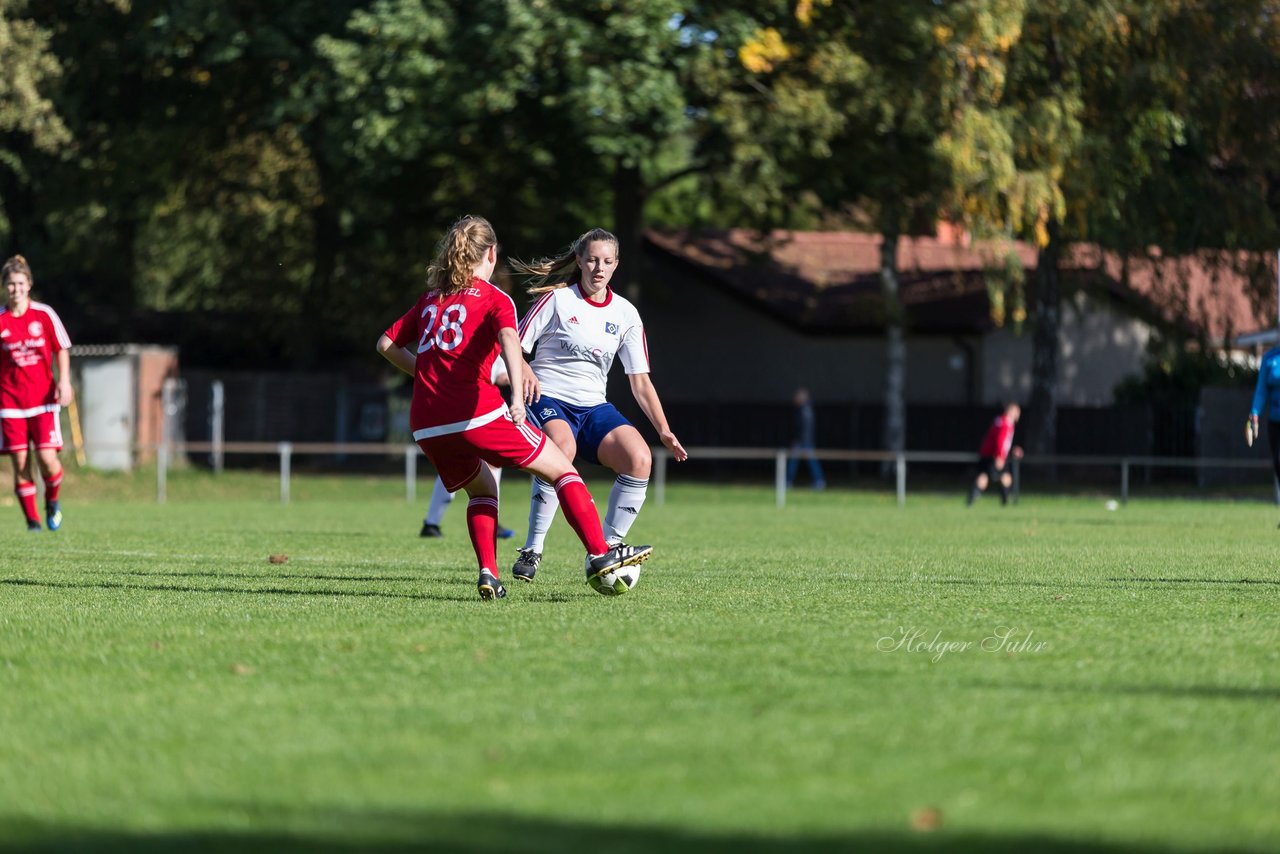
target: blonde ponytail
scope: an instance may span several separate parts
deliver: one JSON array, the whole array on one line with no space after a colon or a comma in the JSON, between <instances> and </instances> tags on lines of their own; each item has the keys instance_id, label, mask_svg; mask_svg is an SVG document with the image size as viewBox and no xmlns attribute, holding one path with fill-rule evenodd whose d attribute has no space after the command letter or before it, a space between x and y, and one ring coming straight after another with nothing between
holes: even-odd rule
<instances>
[{"instance_id":1,"label":"blonde ponytail","mask_svg":"<svg viewBox=\"0 0 1280 854\"><path fill-rule=\"evenodd\" d=\"M429 289L437 289L446 294L457 293L470 285L474 269L483 259L486 252L498 243L492 224L482 217L469 215L457 220L437 244L435 258L428 268L427 284Z\"/></svg>"}]
</instances>

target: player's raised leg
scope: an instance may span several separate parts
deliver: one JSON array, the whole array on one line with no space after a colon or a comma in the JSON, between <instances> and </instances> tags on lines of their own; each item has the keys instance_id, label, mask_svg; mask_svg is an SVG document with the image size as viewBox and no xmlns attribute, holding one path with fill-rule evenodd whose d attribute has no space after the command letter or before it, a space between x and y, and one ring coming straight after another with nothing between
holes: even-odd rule
<instances>
[{"instance_id":1,"label":"player's raised leg","mask_svg":"<svg viewBox=\"0 0 1280 854\"><path fill-rule=\"evenodd\" d=\"M611 547L606 543L593 499L578 473L561 450L549 441L532 461L525 465L525 470L554 485L567 520L587 550L588 556L586 571L588 579L621 567L642 563L652 554L652 547L647 545L640 546L620 545Z\"/></svg>"}]
</instances>

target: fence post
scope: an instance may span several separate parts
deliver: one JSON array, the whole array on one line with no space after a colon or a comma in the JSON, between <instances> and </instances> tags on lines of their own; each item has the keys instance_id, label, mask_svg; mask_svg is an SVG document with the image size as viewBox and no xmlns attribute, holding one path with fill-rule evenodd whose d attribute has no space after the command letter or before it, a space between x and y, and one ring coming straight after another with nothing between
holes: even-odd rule
<instances>
[{"instance_id":1,"label":"fence post","mask_svg":"<svg viewBox=\"0 0 1280 854\"><path fill-rule=\"evenodd\" d=\"M775 498L776 506L780 508L784 507L786 502L786 473L788 453L786 450L780 450L776 453L775 460Z\"/></svg>"},{"instance_id":2,"label":"fence post","mask_svg":"<svg viewBox=\"0 0 1280 854\"><path fill-rule=\"evenodd\" d=\"M665 447L658 449L653 449L651 453L653 462L654 499L657 506L662 506L665 502L665 491L667 472L668 453Z\"/></svg>"},{"instance_id":3,"label":"fence post","mask_svg":"<svg viewBox=\"0 0 1280 854\"><path fill-rule=\"evenodd\" d=\"M214 380L211 385L210 425L211 457L211 465L214 473L221 473L224 468L224 455L225 391L222 380Z\"/></svg>"},{"instance_id":4,"label":"fence post","mask_svg":"<svg viewBox=\"0 0 1280 854\"><path fill-rule=\"evenodd\" d=\"M1121 504L1127 504L1129 494L1130 462L1128 458L1122 458L1121 465Z\"/></svg>"},{"instance_id":5,"label":"fence post","mask_svg":"<svg viewBox=\"0 0 1280 854\"><path fill-rule=\"evenodd\" d=\"M280 499L282 504L288 504L290 500L290 482L292 443L288 442L281 442L277 444L280 457Z\"/></svg>"},{"instance_id":6,"label":"fence post","mask_svg":"<svg viewBox=\"0 0 1280 854\"><path fill-rule=\"evenodd\" d=\"M417 458L419 448L415 445L407 445L404 452L405 462L406 494L406 502L413 504L416 500Z\"/></svg>"},{"instance_id":7,"label":"fence post","mask_svg":"<svg viewBox=\"0 0 1280 854\"><path fill-rule=\"evenodd\" d=\"M169 450L167 442L161 441L157 449L157 503L162 504L166 503L167 495L167 470L168 466Z\"/></svg>"},{"instance_id":8,"label":"fence post","mask_svg":"<svg viewBox=\"0 0 1280 854\"><path fill-rule=\"evenodd\" d=\"M896 482L897 502L900 507L905 506L906 492L906 461L904 453L899 452L895 454Z\"/></svg>"}]
</instances>

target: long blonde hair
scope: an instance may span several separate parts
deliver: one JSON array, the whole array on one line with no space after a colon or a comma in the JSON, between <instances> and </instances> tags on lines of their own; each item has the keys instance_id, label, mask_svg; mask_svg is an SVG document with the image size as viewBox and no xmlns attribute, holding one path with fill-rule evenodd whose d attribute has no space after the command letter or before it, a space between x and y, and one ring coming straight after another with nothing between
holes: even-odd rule
<instances>
[{"instance_id":1,"label":"long blonde hair","mask_svg":"<svg viewBox=\"0 0 1280 854\"><path fill-rule=\"evenodd\" d=\"M29 285L34 287L34 277L27 261L22 255L15 255L6 260L4 264L0 269L0 284L7 282L11 273L16 272L25 274L28 280Z\"/></svg>"},{"instance_id":2,"label":"long blonde hair","mask_svg":"<svg viewBox=\"0 0 1280 854\"><path fill-rule=\"evenodd\" d=\"M608 242L613 244L616 256L619 248L618 240L615 235L601 228L594 228L580 236L567 248L558 255L528 263L512 259L511 265L516 272L527 277L529 283L528 294L540 294L564 287L576 281L578 273L577 263L587 251L592 242Z\"/></svg>"},{"instance_id":3,"label":"long blonde hair","mask_svg":"<svg viewBox=\"0 0 1280 854\"><path fill-rule=\"evenodd\" d=\"M437 244L435 260L428 266L427 284L429 289L437 289L446 294L457 293L470 285L474 269L481 261L488 250L497 244L496 234L491 224L483 217L472 215L460 217Z\"/></svg>"}]
</instances>

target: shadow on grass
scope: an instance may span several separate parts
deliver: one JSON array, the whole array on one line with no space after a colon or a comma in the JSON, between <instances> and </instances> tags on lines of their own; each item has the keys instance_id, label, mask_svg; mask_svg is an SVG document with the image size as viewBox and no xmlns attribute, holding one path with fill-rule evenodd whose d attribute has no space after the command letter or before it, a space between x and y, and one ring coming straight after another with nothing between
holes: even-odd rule
<instances>
[{"instance_id":1,"label":"shadow on grass","mask_svg":"<svg viewBox=\"0 0 1280 854\"><path fill-rule=\"evenodd\" d=\"M1035 587L1055 589L1076 588L1104 588L1140 584L1207 584L1230 585L1280 585L1280 580L1270 579L1155 578L1154 577L1111 577L1090 581L1063 580L1047 581L1000 579L986 578L913 578L906 581L915 584L936 584L991 587Z\"/></svg>"},{"instance_id":2,"label":"shadow on grass","mask_svg":"<svg viewBox=\"0 0 1280 854\"><path fill-rule=\"evenodd\" d=\"M340 575L272 572L268 573L234 573L207 571L203 572L183 571L171 571L159 569L153 571L76 568L80 572L91 572L97 574L120 575L143 577L164 577L215 578L245 580L255 580L265 578L276 580L290 579L332 581L369 582L421 582L424 577L420 575L385 576L371 575ZM461 576L458 580L435 577L432 582L461 583Z\"/></svg>"},{"instance_id":3,"label":"shadow on grass","mask_svg":"<svg viewBox=\"0 0 1280 854\"><path fill-rule=\"evenodd\" d=\"M543 852L547 854L582 851L627 854L646 852L691 852L721 854L752 854L850 851L957 854L961 852L1071 854L1153 854L1175 850L1170 847L1075 840L1035 834L1001 836L972 833L952 833L941 827L925 833L908 829L855 831L843 835L802 837L736 833L718 834L634 826L599 826L501 815L500 811L469 815L414 814L325 816L316 820L322 825L343 820L331 830L318 829L307 832L268 831L144 832L73 830L34 826L7 833L0 822L0 854L47 854L65 851L90 852L282 852L286 854L434 852ZM1199 849L1242 852L1250 849Z\"/></svg>"},{"instance_id":4,"label":"shadow on grass","mask_svg":"<svg viewBox=\"0 0 1280 854\"><path fill-rule=\"evenodd\" d=\"M196 593L305 596L328 597L365 597L395 599L447 601L479 601L475 595L423 593L398 593L383 591L329 589L296 589L276 587L238 587L216 586L205 587L170 584L134 584L111 582L59 582L14 578L0 579L2 585L50 588L79 589L126 590Z\"/></svg>"},{"instance_id":5,"label":"shadow on grass","mask_svg":"<svg viewBox=\"0 0 1280 854\"><path fill-rule=\"evenodd\" d=\"M1109 578L1108 581L1120 581L1156 584L1215 584L1238 585L1280 585L1280 579L1255 579L1251 578L1229 579L1197 578L1136 577L1130 578Z\"/></svg>"},{"instance_id":6,"label":"shadow on grass","mask_svg":"<svg viewBox=\"0 0 1280 854\"><path fill-rule=\"evenodd\" d=\"M472 580L452 576L432 579L431 584L466 587L468 593L401 593L375 590L309 589L278 587L265 587L193 586L177 584L149 584L100 581L96 582L63 582L16 578L0 578L0 585L61 589L129 590L192 593L302 596L329 597L358 597L453 602L478 602ZM575 596L559 591L549 591L516 597L533 602L561 604L580 598L595 598L583 595ZM213 574L217 577L228 577L253 582L255 576ZM304 580L312 578L330 579L324 576L284 576ZM331 580L362 580L346 577L335 577ZM414 581L397 577L394 581ZM155 573L161 577L170 573ZM144 576L149 573L137 573Z\"/></svg>"},{"instance_id":7,"label":"shadow on grass","mask_svg":"<svg viewBox=\"0 0 1280 854\"><path fill-rule=\"evenodd\" d=\"M964 687L987 690L1066 694L1071 695L1111 695L1152 696L1173 699L1217 699L1255 701L1259 702L1280 700L1280 687L1241 687L1235 686L1193 685L1074 684L1010 683L966 682Z\"/></svg>"}]
</instances>

